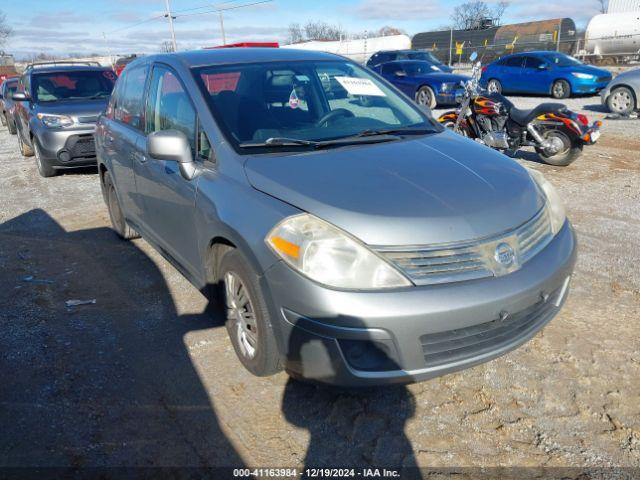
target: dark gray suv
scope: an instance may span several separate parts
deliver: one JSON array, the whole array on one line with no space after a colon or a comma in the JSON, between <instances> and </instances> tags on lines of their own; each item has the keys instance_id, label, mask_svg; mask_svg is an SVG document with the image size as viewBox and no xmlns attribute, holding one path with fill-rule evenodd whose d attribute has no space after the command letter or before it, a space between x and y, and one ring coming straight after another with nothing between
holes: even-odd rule
<instances>
[{"instance_id":1,"label":"dark gray suv","mask_svg":"<svg viewBox=\"0 0 640 480\"><path fill-rule=\"evenodd\" d=\"M343 385L370 385L423 380L490 360L526 342L559 312L568 292L576 254L575 237L558 194L539 172L528 170L502 154L440 127L430 115L373 72L336 55L288 49L223 49L144 57L129 64L118 81L106 112L97 123L96 145L102 190L115 231L124 239L141 235L203 292L213 291L215 303L224 307L229 337L242 364L255 375L270 375L284 368L292 376Z\"/></svg>"},{"instance_id":2,"label":"dark gray suv","mask_svg":"<svg viewBox=\"0 0 640 480\"><path fill-rule=\"evenodd\" d=\"M17 92L12 95L15 104L13 117L17 128L18 140L21 153L25 156L35 155L39 173L45 177L54 176L61 169L72 168L96 164L95 150L93 133L99 114L104 111L117 76L111 68L101 67L98 63L56 62L28 65L20 79Z\"/></svg>"}]
</instances>

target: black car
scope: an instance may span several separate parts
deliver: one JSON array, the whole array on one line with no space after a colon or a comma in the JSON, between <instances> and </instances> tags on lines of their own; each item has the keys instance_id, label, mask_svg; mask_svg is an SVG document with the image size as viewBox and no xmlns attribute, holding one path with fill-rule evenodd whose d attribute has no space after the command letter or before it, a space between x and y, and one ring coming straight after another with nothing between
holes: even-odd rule
<instances>
[{"instance_id":1,"label":"black car","mask_svg":"<svg viewBox=\"0 0 640 480\"><path fill-rule=\"evenodd\" d=\"M448 73L452 73L453 69L447 65L446 65L431 52L422 50L394 50L392 51L380 51L371 56L367 62L367 67L374 68L384 63L400 60L419 60L426 61L436 66L443 72Z\"/></svg>"},{"instance_id":2,"label":"black car","mask_svg":"<svg viewBox=\"0 0 640 480\"><path fill-rule=\"evenodd\" d=\"M39 173L44 177L54 176L59 170L83 166L96 165L96 154L93 134L98 117L105 109L116 80L116 75L111 68L103 67L96 62L50 62L29 65L20 79L17 91L13 96L15 103L14 115L21 153L25 156L35 155Z\"/></svg>"},{"instance_id":3,"label":"black car","mask_svg":"<svg viewBox=\"0 0 640 480\"><path fill-rule=\"evenodd\" d=\"M0 86L0 120L2 124L7 126L10 133L15 135L16 131L15 122L13 116L13 112L14 102L12 97L17 88L18 82L18 78L7 78Z\"/></svg>"}]
</instances>

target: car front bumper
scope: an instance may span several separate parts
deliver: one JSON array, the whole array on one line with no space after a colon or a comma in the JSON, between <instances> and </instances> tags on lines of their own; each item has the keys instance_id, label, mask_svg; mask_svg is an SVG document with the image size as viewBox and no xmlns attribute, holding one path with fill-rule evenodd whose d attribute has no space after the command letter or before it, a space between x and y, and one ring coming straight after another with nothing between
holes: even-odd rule
<instances>
[{"instance_id":1,"label":"car front bumper","mask_svg":"<svg viewBox=\"0 0 640 480\"><path fill-rule=\"evenodd\" d=\"M517 347L528 340L558 313L566 298L576 256L576 239L568 222L547 247L515 272L506 276L427 287L414 287L382 292L344 292L323 287L299 275L282 262L278 262L264 273L262 281L269 298L271 314L286 368L293 376L344 386L365 386L422 381L488 361Z\"/></svg>"},{"instance_id":2,"label":"car front bumper","mask_svg":"<svg viewBox=\"0 0 640 480\"><path fill-rule=\"evenodd\" d=\"M610 80L602 82L595 82L591 80L577 79L572 79L572 93L577 94L595 94L606 88Z\"/></svg>"},{"instance_id":3,"label":"car front bumper","mask_svg":"<svg viewBox=\"0 0 640 480\"><path fill-rule=\"evenodd\" d=\"M34 140L38 142L42 159L55 168L73 168L81 166L96 165L96 157L94 135L95 129L95 125L91 125L80 129L49 129L43 128L38 131L34 132Z\"/></svg>"},{"instance_id":4,"label":"car front bumper","mask_svg":"<svg viewBox=\"0 0 640 480\"><path fill-rule=\"evenodd\" d=\"M442 91L436 93L436 101L437 105L455 105L460 103L460 100L464 94L464 90L462 89L446 92L440 92Z\"/></svg>"}]
</instances>

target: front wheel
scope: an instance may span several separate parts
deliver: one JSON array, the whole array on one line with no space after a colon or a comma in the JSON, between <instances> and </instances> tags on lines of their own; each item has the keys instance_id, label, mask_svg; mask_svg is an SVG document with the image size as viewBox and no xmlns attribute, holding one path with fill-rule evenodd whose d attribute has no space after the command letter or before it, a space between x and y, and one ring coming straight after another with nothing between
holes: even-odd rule
<instances>
[{"instance_id":1,"label":"front wheel","mask_svg":"<svg viewBox=\"0 0 640 480\"><path fill-rule=\"evenodd\" d=\"M635 108L635 98L633 93L628 87L617 87L612 90L607 100L607 106L611 112L623 115L629 115Z\"/></svg>"},{"instance_id":2,"label":"front wheel","mask_svg":"<svg viewBox=\"0 0 640 480\"><path fill-rule=\"evenodd\" d=\"M541 147L535 147L539 156L545 163L556 166L568 166L578 158L582 154L583 145L573 140L565 133L559 130L547 130L542 134L543 138L551 143L551 147L546 149Z\"/></svg>"},{"instance_id":3,"label":"front wheel","mask_svg":"<svg viewBox=\"0 0 640 480\"><path fill-rule=\"evenodd\" d=\"M565 80L561 80L554 81L552 88L552 94L553 98L559 99L563 99L568 98L571 94L571 87L569 83Z\"/></svg>"},{"instance_id":4,"label":"front wheel","mask_svg":"<svg viewBox=\"0 0 640 480\"><path fill-rule=\"evenodd\" d=\"M13 120L8 116L6 118L8 130L11 135L16 135L17 131L15 121Z\"/></svg>"},{"instance_id":5,"label":"front wheel","mask_svg":"<svg viewBox=\"0 0 640 480\"><path fill-rule=\"evenodd\" d=\"M502 94L502 86L500 81L496 79L491 79L487 84L487 91L490 93Z\"/></svg>"},{"instance_id":6,"label":"front wheel","mask_svg":"<svg viewBox=\"0 0 640 480\"><path fill-rule=\"evenodd\" d=\"M42 157L41 151L36 140L34 138L33 143L33 149L36 161L38 171L41 176L46 178L56 176L58 172L44 159Z\"/></svg>"},{"instance_id":7,"label":"front wheel","mask_svg":"<svg viewBox=\"0 0 640 480\"><path fill-rule=\"evenodd\" d=\"M25 157L30 157L34 155L33 149L24 142L23 138L22 133L18 131L18 140L20 153Z\"/></svg>"},{"instance_id":8,"label":"front wheel","mask_svg":"<svg viewBox=\"0 0 640 480\"><path fill-rule=\"evenodd\" d=\"M224 293L226 316L226 327L233 347L240 361L249 372L257 376L267 376L275 374L283 368L272 325L272 321L267 308L265 299L258 281L258 277L242 254L236 248L226 251L220 262L220 279L224 288Z\"/></svg>"},{"instance_id":9,"label":"front wheel","mask_svg":"<svg viewBox=\"0 0 640 480\"><path fill-rule=\"evenodd\" d=\"M434 92L431 88L427 86L422 86L416 93L415 100L417 104L429 107L430 109L434 109L437 104Z\"/></svg>"}]
</instances>

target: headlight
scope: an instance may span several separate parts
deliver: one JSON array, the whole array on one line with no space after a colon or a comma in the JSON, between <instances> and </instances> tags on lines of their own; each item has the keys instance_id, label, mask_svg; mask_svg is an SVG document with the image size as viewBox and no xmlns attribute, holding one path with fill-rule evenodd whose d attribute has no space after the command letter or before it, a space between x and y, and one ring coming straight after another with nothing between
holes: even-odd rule
<instances>
[{"instance_id":1,"label":"headlight","mask_svg":"<svg viewBox=\"0 0 640 480\"><path fill-rule=\"evenodd\" d=\"M285 219L273 228L265 240L275 253L296 270L317 282L331 287L350 289L377 289L410 286L411 282L385 261L372 252L358 241L339 229L309 214L300 214Z\"/></svg>"},{"instance_id":2,"label":"headlight","mask_svg":"<svg viewBox=\"0 0 640 480\"><path fill-rule=\"evenodd\" d=\"M50 128L63 127L67 127L75 124L72 118L66 115L57 115L51 114L37 113L37 118L41 120L45 126Z\"/></svg>"},{"instance_id":3,"label":"headlight","mask_svg":"<svg viewBox=\"0 0 640 480\"><path fill-rule=\"evenodd\" d=\"M583 79L591 79L595 76L588 74L576 72L572 72L572 75L578 78Z\"/></svg>"},{"instance_id":4,"label":"headlight","mask_svg":"<svg viewBox=\"0 0 640 480\"><path fill-rule=\"evenodd\" d=\"M532 169L528 169L530 175L545 195L547 202L547 207L550 218L552 231L554 235L558 233L565 223L566 217L565 207L555 187L546 179L542 173Z\"/></svg>"}]
</instances>

